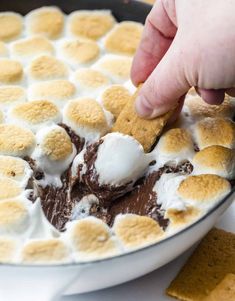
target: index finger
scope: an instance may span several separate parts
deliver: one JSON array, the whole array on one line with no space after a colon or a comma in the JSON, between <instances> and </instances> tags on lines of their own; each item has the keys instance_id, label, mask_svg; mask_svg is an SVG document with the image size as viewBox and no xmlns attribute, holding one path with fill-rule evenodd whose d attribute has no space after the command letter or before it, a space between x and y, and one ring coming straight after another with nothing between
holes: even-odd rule
<instances>
[{"instance_id":1,"label":"index finger","mask_svg":"<svg viewBox=\"0 0 235 301\"><path fill-rule=\"evenodd\" d=\"M140 44L135 55L133 62L131 73L131 77L134 84L137 85L140 83L145 81L155 68L162 58L170 46L175 35L177 30L176 24L175 9L174 1L170 1L158 0L153 7L151 11L146 20L145 26Z\"/></svg>"}]
</instances>

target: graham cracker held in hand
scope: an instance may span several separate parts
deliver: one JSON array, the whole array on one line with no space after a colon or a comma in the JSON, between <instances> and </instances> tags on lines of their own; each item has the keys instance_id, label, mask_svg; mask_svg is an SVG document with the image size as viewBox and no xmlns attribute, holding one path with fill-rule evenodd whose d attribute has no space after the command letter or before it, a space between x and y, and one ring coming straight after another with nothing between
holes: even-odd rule
<instances>
[{"instance_id":1,"label":"graham cracker held in hand","mask_svg":"<svg viewBox=\"0 0 235 301\"><path fill-rule=\"evenodd\" d=\"M229 273L235 274L235 234L227 232L226 231L214 228L206 236L199 245L193 254L167 289L167 294L180 300L187 301L203 301L216 287L224 278ZM219 299L217 300L223 301L223 299Z\"/></svg>"},{"instance_id":2,"label":"graham cracker held in hand","mask_svg":"<svg viewBox=\"0 0 235 301\"><path fill-rule=\"evenodd\" d=\"M161 116L157 117L153 119L144 119L138 116L135 109L135 101L141 87L140 85L137 90L129 102L125 106L118 117L116 121L112 130L114 132L118 132L132 136L141 143L145 151L145 152L149 152L154 144L155 144L156 140L162 131L167 122L171 116L173 111L171 111Z\"/></svg>"},{"instance_id":3,"label":"graham cracker held in hand","mask_svg":"<svg viewBox=\"0 0 235 301\"><path fill-rule=\"evenodd\" d=\"M203 300L204 301L234 301L235 299L235 274L227 274L224 278L215 288L209 295L208 297Z\"/></svg>"}]
</instances>

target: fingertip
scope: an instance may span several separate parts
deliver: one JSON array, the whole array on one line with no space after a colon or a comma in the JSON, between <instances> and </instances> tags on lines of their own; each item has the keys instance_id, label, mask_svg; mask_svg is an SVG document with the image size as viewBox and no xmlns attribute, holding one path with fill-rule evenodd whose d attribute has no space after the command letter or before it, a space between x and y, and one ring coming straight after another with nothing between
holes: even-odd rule
<instances>
[{"instance_id":1,"label":"fingertip","mask_svg":"<svg viewBox=\"0 0 235 301\"><path fill-rule=\"evenodd\" d=\"M225 95L225 90L223 89L216 90L212 89L198 89L200 95L205 102L212 105L221 105L219 104L223 103Z\"/></svg>"},{"instance_id":2,"label":"fingertip","mask_svg":"<svg viewBox=\"0 0 235 301\"><path fill-rule=\"evenodd\" d=\"M151 105L148 102L144 95L140 95L136 98L135 105L135 109L138 115L143 118L148 118L152 115L153 111L153 109Z\"/></svg>"},{"instance_id":3,"label":"fingertip","mask_svg":"<svg viewBox=\"0 0 235 301\"><path fill-rule=\"evenodd\" d=\"M142 94L137 97L135 103L135 109L138 115L142 118L148 119L152 119L160 116L166 113L171 109L170 107L162 106L155 107L151 105L151 103L146 96Z\"/></svg>"}]
</instances>

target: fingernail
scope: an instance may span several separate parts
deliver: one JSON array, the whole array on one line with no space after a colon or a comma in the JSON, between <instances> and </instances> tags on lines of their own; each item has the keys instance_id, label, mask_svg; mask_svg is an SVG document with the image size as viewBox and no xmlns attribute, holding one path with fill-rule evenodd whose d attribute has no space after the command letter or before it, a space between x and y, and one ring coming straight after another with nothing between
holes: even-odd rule
<instances>
[{"instance_id":1,"label":"fingernail","mask_svg":"<svg viewBox=\"0 0 235 301\"><path fill-rule=\"evenodd\" d=\"M148 101L146 99L143 95L139 95L141 96L138 96L135 103L135 107L137 114L141 117L147 117L151 116L153 112L153 108L152 108L148 105Z\"/></svg>"}]
</instances>

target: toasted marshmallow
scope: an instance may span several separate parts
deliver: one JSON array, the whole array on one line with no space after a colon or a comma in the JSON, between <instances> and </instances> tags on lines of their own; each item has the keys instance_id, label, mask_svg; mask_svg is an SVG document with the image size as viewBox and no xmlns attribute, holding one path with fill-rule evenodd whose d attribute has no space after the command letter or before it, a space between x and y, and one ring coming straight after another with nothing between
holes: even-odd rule
<instances>
[{"instance_id":1,"label":"toasted marshmallow","mask_svg":"<svg viewBox=\"0 0 235 301\"><path fill-rule=\"evenodd\" d=\"M59 239L54 238L50 239L31 240L26 243L22 249L20 256L23 263L32 264L43 264L62 263L66 263L70 261L71 261L69 249L63 241Z\"/></svg>"},{"instance_id":2,"label":"toasted marshmallow","mask_svg":"<svg viewBox=\"0 0 235 301\"><path fill-rule=\"evenodd\" d=\"M114 225L113 226L113 230L116 236L123 246L125 250L129 250L134 249L148 245L156 242L163 238L164 232L156 221L148 217L131 214L127 214L123 215L118 215L115 219Z\"/></svg>"},{"instance_id":3,"label":"toasted marshmallow","mask_svg":"<svg viewBox=\"0 0 235 301\"><path fill-rule=\"evenodd\" d=\"M29 99L39 100L44 99L51 101L60 107L64 105L66 102L66 100L69 100L75 97L76 93L76 88L74 84L69 81L65 80L51 80L53 81L49 81L37 83L31 85L28 90L28 95ZM1 94L1 89L0 92Z\"/></svg>"},{"instance_id":4,"label":"toasted marshmallow","mask_svg":"<svg viewBox=\"0 0 235 301\"><path fill-rule=\"evenodd\" d=\"M20 63L17 61L10 59L5 58L1 58L0 61L0 84L18 84L22 81L23 77L23 69L21 63Z\"/></svg>"},{"instance_id":5,"label":"toasted marshmallow","mask_svg":"<svg viewBox=\"0 0 235 301\"><path fill-rule=\"evenodd\" d=\"M17 105L11 110L9 115L9 119L16 124L22 125L30 129L35 132L44 126L47 126L55 123L59 123L61 120L61 116L59 111L56 105L46 100L40 100L36 101L29 102Z\"/></svg>"},{"instance_id":6,"label":"toasted marshmallow","mask_svg":"<svg viewBox=\"0 0 235 301\"><path fill-rule=\"evenodd\" d=\"M71 155L73 151L72 143L70 139L70 138L64 129L58 126L54 126L47 129L48 130L46 134L47 135L44 135L46 131L44 129L39 133L44 137L41 137L44 138L41 142L42 151L53 161L64 160L69 156ZM38 134L37 138L41 138ZM41 140L42 139L39 139L38 142Z\"/></svg>"},{"instance_id":7,"label":"toasted marshmallow","mask_svg":"<svg viewBox=\"0 0 235 301\"><path fill-rule=\"evenodd\" d=\"M66 239L70 244L74 252L74 256L76 261L86 261L104 258L114 256L121 252L116 241L112 235L111 231L107 225L99 219L93 217L89 217L78 221L74 221L67 224Z\"/></svg>"},{"instance_id":8,"label":"toasted marshmallow","mask_svg":"<svg viewBox=\"0 0 235 301\"><path fill-rule=\"evenodd\" d=\"M69 64L73 68L78 68L78 67L90 65L92 63L99 57L100 51L98 44L94 41L74 39L70 40L66 40L62 42L59 48L58 52L60 57Z\"/></svg>"},{"instance_id":9,"label":"toasted marshmallow","mask_svg":"<svg viewBox=\"0 0 235 301\"><path fill-rule=\"evenodd\" d=\"M24 202L16 200L12 200L8 199L10 200L2 200L0 203L0 235L15 235L20 234L26 230L29 227L30 217L27 207L24 203Z\"/></svg>"},{"instance_id":10,"label":"toasted marshmallow","mask_svg":"<svg viewBox=\"0 0 235 301\"><path fill-rule=\"evenodd\" d=\"M16 239L5 237L0 237L0 262L3 263L11 263L15 261L16 256L18 249L18 241L14 240Z\"/></svg>"},{"instance_id":11,"label":"toasted marshmallow","mask_svg":"<svg viewBox=\"0 0 235 301\"><path fill-rule=\"evenodd\" d=\"M27 70L28 76L28 78L30 82L37 81L43 81L57 79L64 79L68 76L69 72L69 70L67 66L61 61L51 56L43 55L42 55L32 60Z\"/></svg>"},{"instance_id":12,"label":"toasted marshmallow","mask_svg":"<svg viewBox=\"0 0 235 301\"><path fill-rule=\"evenodd\" d=\"M123 21L116 25L113 29L107 36L105 40L105 49L108 51L115 53L129 55L134 55L135 52L139 44L143 30L143 25L139 23L131 21Z\"/></svg>"},{"instance_id":13,"label":"toasted marshmallow","mask_svg":"<svg viewBox=\"0 0 235 301\"><path fill-rule=\"evenodd\" d=\"M21 34L23 27L23 20L22 16L16 13L10 12L1 12L0 15L0 40L5 41L7 42L19 37Z\"/></svg>"},{"instance_id":14,"label":"toasted marshmallow","mask_svg":"<svg viewBox=\"0 0 235 301\"><path fill-rule=\"evenodd\" d=\"M153 158L151 154L146 154L143 149L142 145L131 136L125 135L118 133L110 133L103 137L102 140L103 141L100 145L98 149L97 156L95 163L96 172L98 173L99 177L98 179L100 184L121 185L132 182L134 183L137 179L143 176Z\"/></svg>"},{"instance_id":15,"label":"toasted marshmallow","mask_svg":"<svg viewBox=\"0 0 235 301\"><path fill-rule=\"evenodd\" d=\"M101 71L107 76L115 83L117 84L121 84L128 80L130 76L130 71L132 63L132 59L128 57L123 56L111 55L106 55L99 59L93 66L94 68Z\"/></svg>"},{"instance_id":16,"label":"toasted marshmallow","mask_svg":"<svg viewBox=\"0 0 235 301\"><path fill-rule=\"evenodd\" d=\"M93 141L99 139L103 135L108 132L111 126L112 117L105 113L101 106L95 100L88 98L80 98L82 99L73 100L69 102L66 106L64 110L63 122L72 128L76 134L83 138L84 138L88 141Z\"/></svg>"},{"instance_id":17,"label":"toasted marshmallow","mask_svg":"<svg viewBox=\"0 0 235 301\"><path fill-rule=\"evenodd\" d=\"M73 79L78 89L79 93L83 96L85 96L96 97L103 88L109 84L110 84L109 78L104 74L100 71L86 68L81 68L83 69L78 69L74 74Z\"/></svg>"},{"instance_id":18,"label":"toasted marshmallow","mask_svg":"<svg viewBox=\"0 0 235 301\"><path fill-rule=\"evenodd\" d=\"M129 92L124 86L120 85L112 85L105 89L100 98L101 98L101 102L106 110L112 113L113 114L115 118L117 118L124 107L131 98L131 94Z\"/></svg>"},{"instance_id":19,"label":"toasted marshmallow","mask_svg":"<svg viewBox=\"0 0 235 301\"><path fill-rule=\"evenodd\" d=\"M30 130L11 124L0 124L0 154L3 155L8 155L13 156L24 157L30 155L35 145L35 138L33 134Z\"/></svg>"},{"instance_id":20,"label":"toasted marshmallow","mask_svg":"<svg viewBox=\"0 0 235 301\"><path fill-rule=\"evenodd\" d=\"M219 145L230 148L234 148L235 146L235 124L231 121L226 119L218 118L212 118L208 117L198 122L195 127L194 132L195 137L197 145L198 145L199 149L202 149L209 146L215 145Z\"/></svg>"},{"instance_id":21,"label":"toasted marshmallow","mask_svg":"<svg viewBox=\"0 0 235 301\"><path fill-rule=\"evenodd\" d=\"M196 153L194 157L192 162L194 167L193 173L196 175L201 174L216 174L220 176L230 180L235 178L235 150L230 149L225 147L216 145L217 146L210 146Z\"/></svg>"},{"instance_id":22,"label":"toasted marshmallow","mask_svg":"<svg viewBox=\"0 0 235 301\"><path fill-rule=\"evenodd\" d=\"M20 195L23 191L21 185L16 181L6 177L0 177L0 200L8 199L10 198L14 198Z\"/></svg>"},{"instance_id":23,"label":"toasted marshmallow","mask_svg":"<svg viewBox=\"0 0 235 301\"><path fill-rule=\"evenodd\" d=\"M60 9L56 7L41 7L30 12L26 17L26 27L27 33L31 35L34 34L39 34L44 36L50 39L56 39L60 37L62 35L64 26L64 16Z\"/></svg>"},{"instance_id":24,"label":"toasted marshmallow","mask_svg":"<svg viewBox=\"0 0 235 301\"><path fill-rule=\"evenodd\" d=\"M29 179L32 175L32 171L27 161L23 160L19 158L8 156L0 156L0 177L6 177L16 181L19 182L22 187L26 187Z\"/></svg>"},{"instance_id":25,"label":"toasted marshmallow","mask_svg":"<svg viewBox=\"0 0 235 301\"><path fill-rule=\"evenodd\" d=\"M25 63L29 62L27 61L33 59L38 56L43 54L47 55L51 55L54 53L54 49L52 43L46 38L42 36L34 36L29 38L28 38L16 41L17 42L12 43L11 48L11 56L15 58L21 60Z\"/></svg>"},{"instance_id":26,"label":"toasted marshmallow","mask_svg":"<svg viewBox=\"0 0 235 301\"><path fill-rule=\"evenodd\" d=\"M200 217L203 213L201 210L196 207L189 206L184 209L186 210L179 210L172 208L168 209L165 214L165 218L168 218L170 221L170 223L167 229L166 230L167 234L172 234L176 231L178 230L178 231L187 225L191 224L192 223Z\"/></svg>"},{"instance_id":27,"label":"toasted marshmallow","mask_svg":"<svg viewBox=\"0 0 235 301\"><path fill-rule=\"evenodd\" d=\"M3 42L0 41L0 57L7 57L8 55L8 50L6 46Z\"/></svg>"},{"instance_id":28,"label":"toasted marshmallow","mask_svg":"<svg viewBox=\"0 0 235 301\"><path fill-rule=\"evenodd\" d=\"M66 132L63 128L56 125L51 125L53 126L43 128L36 134L37 146L31 157L36 160L38 167L44 171L45 175L45 179L41 180L41 185L45 186L49 184L60 187L62 184L60 178L61 174L68 168L74 157L76 153L75 147L73 145L70 138Z\"/></svg>"},{"instance_id":29,"label":"toasted marshmallow","mask_svg":"<svg viewBox=\"0 0 235 301\"><path fill-rule=\"evenodd\" d=\"M189 204L198 208L207 209L214 205L229 193L231 189L230 183L223 178L216 175L210 174L202 174L204 175L190 176L183 180L180 184L177 191L178 196L182 199Z\"/></svg>"},{"instance_id":30,"label":"toasted marshmallow","mask_svg":"<svg viewBox=\"0 0 235 301\"><path fill-rule=\"evenodd\" d=\"M189 133L186 129L179 128L175 128L168 131L162 135L154 151L156 154L157 167L161 167L166 164L175 166L183 162L188 160L190 161L193 157L195 153L192 139Z\"/></svg>"},{"instance_id":31,"label":"toasted marshmallow","mask_svg":"<svg viewBox=\"0 0 235 301\"><path fill-rule=\"evenodd\" d=\"M87 10L79 10L81 11L76 11L70 14L68 21L68 28L69 32L72 36L96 40L100 38L106 34L115 24L115 20L111 14L109 10L93 10L95 11Z\"/></svg>"},{"instance_id":32,"label":"toasted marshmallow","mask_svg":"<svg viewBox=\"0 0 235 301\"><path fill-rule=\"evenodd\" d=\"M26 101L26 95L25 91L22 87L16 86L0 86L0 108L4 109L2 110L7 110L13 106L19 103L22 103Z\"/></svg>"},{"instance_id":33,"label":"toasted marshmallow","mask_svg":"<svg viewBox=\"0 0 235 301\"><path fill-rule=\"evenodd\" d=\"M0 236L15 236L21 240L34 239L45 239L56 238L60 236L59 231L55 229L53 225L49 222L45 216L39 198L33 203L26 198L24 194L20 194L22 195L12 198L10 198L0 201L0 216L4 215L4 211L6 216L3 218L1 218L0 225Z\"/></svg>"},{"instance_id":34,"label":"toasted marshmallow","mask_svg":"<svg viewBox=\"0 0 235 301\"><path fill-rule=\"evenodd\" d=\"M161 176L159 180L155 183L153 190L157 195L157 205L161 205L161 209L166 210L170 209L178 211L182 211L186 210L186 205L184 201L180 199L178 195L177 194L177 190L179 186L179 185L186 177L185 175L181 175L174 173L166 173Z\"/></svg>"},{"instance_id":35,"label":"toasted marshmallow","mask_svg":"<svg viewBox=\"0 0 235 301\"><path fill-rule=\"evenodd\" d=\"M161 209L165 210L165 218L169 218L170 223L166 231L169 235L181 229L187 225L192 223L206 212L226 195L230 190L230 184L224 179L214 175L208 175L190 176L188 177L177 174L163 174L156 183L153 190L157 195L157 203L161 205Z\"/></svg>"},{"instance_id":36,"label":"toasted marshmallow","mask_svg":"<svg viewBox=\"0 0 235 301\"><path fill-rule=\"evenodd\" d=\"M234 116L234 112L235 104L233 100L227 95L226 94L224 102L220 105L215 105L207 104L200 96L196 94L191 94L194 92L192 92L186 97L185 101L185 105L188 109L189 112L192 117L198 120L207 117L216 117L231 118Z\"/></svg>"}]
</instances>

